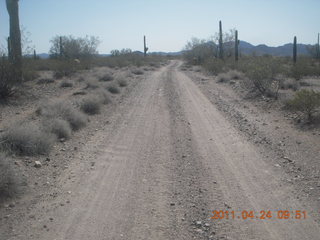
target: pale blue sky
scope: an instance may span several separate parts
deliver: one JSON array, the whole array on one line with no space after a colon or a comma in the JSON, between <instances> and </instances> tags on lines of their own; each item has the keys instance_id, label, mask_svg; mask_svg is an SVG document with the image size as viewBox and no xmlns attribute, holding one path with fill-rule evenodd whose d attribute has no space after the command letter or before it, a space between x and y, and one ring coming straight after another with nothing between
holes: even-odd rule
<instances>
[{"instance_id":1,"label":"pale blue sky","mask_svg":"<svg viewBox=\"0 0 320 240\"><path fill-rule=\"evenodd\" d=\"M102 42L99 48L99 53L108 53L113 49L130 48L134 50L142 50L144 33L146 35L150 51L180 51L191 37L207 38L218 31L218 22L222 19L224 31L235 27L239 32L239 38L255 45L264 43L270 46L282 45L291 41L296 34L299 43L315 43L320 27L320 0L20 0L20 22L31 34L30 38L36 47L37 52L48 52L50 47L49 40L56 35L69 35L80 36L91 35L98 36ZM5 39L8 35L8 16L5 5L5 0L0 0L0 43L5 46Z\"/></svg>"}]
</instances>

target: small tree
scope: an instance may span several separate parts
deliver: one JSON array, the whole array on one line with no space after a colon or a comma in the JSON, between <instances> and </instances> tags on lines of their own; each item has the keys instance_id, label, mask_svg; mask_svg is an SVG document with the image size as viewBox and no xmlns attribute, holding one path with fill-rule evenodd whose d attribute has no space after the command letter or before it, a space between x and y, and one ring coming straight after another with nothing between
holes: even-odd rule
<instances>
[{"instance_id":1,"label":"small tree","mask_svg":"<svg viewBox=\"0 0 320 240\"><path fill-rule=\"evenodd\" d=\"M61 58L62 57L69 59L74 58L86 58L91 57L98 53L97 48L99 46L100 42L98 38L99 37L90 36L76 38L72 36L56 36L50 41L51 43L50 54L53 58L59 57L61 53L61 46L63 50Z\"/></svg>"},{"instance_id":2,"label":"small tree","mask_svg":"<svg viewBox=\"0 0 320 240\"><path fill-rule=\"evenodd\" d=\"M184 51L184 56L186 60L190 63L196 64L200 64L204 63L206 59L213 58L216 54L217 48L216 44L212 41L208 41L203 39L202 40L197 38L192 38L186 45Z\"/></svg>"},{"instance_id":3,"label":"small tree","mask_svg":"<svg viewBox=\"0 0 320 240\"><path fill-rule=\"evenodd\" d=\"M223 53L222 51L223 57L229 57L234 56L235 52L235 43L236 29L230 29L230 30L226 32L222 32L222 41ZM215 33L211 38L213 42L218 43L220 43L220 33ZM221 53L219 51L218 53L219 57Z\"/></svg>"}]
</instances>

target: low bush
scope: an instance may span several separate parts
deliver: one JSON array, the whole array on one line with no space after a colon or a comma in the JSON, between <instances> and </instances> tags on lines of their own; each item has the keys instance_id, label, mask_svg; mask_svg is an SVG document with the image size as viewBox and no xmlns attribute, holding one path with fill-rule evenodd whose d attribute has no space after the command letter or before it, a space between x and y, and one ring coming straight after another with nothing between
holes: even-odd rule
<instances>
[{"instance_id":1,"label":"low bush","mask_svg":"<svg viewBox=\"0 0 320 240\"><path fill-rule=\"evenodd\" d=\"M41 105L36 111L38 114L50 119L60 118L66 120L70 125L73 131L74 130L78 130L85 126L87 123L87 118L83 113L78 110L71 104L58 101L59 102L47 102Z\"/></svg>"},{"instance_id":2,"label":"low bush","mask_svg":"<svg viewBox=\"0 0 320 240\"><path fill-rule=\"evenodd\" d=\"M23 81L31 81L39 77L39 74L35 71L31 69L28 69L24 68L22 73L23 75Z\"/></svg>"},{"instance_id":3,"label":"low bush","mask_svg":"<svg viewBox=\"0 0 320 240\"><path fill-rule=\"evenodd\" d=\"M209 72L214 75L216 75L220 73L224 72L228 70L226 67L225 62L219 59L210 59L203 63L203 67Z\"/></svg>"},{"instance_id":4,"label":"low bush","mask_svg":"<svg viewBox=\"0 0 320 240\"><path fill-rule=\"evenodd\" d=\"M276 66L277 62L273 62L268 59L261 58L259 61L253 61L250 65L251 67L247 70L246 74L252 82L254 87L260 94L277 99L278 95L278 92L280 88L280 80L275 76L282 71L280 69L277 65Z\"/></svg>"},{"instance_id":5,"label":"low bush","mask_svg":"<svg viewBox=\"0 0 320 240\"><path fill-rule=\"evenodd\" d=\"M57 80L58 79L65 77L69 77L73 75L79 68L78 64L76 63L72 60L59 60L57 61L56 61L54 69L54 76Z\"/></svg>"},{"instance_id":6,"label":"low bush","mask_svg":"<svg viewBox=\"0 0 320 240\"><path fill-rule=\"evenodd\" d=\"M15 175L13 171L13 163L11 159L3 153L0 153L0 201L4 200L15 195L17 192L17 180Z\"/></svg>"},{"instance_id":7,"label":"low bush","mask_svg":"<svg viewBox=\"0 0 320 240\"><path fill-rule=\"evenodd\" d=\"M99 84L96 80L90 79L92 80L88 80L86 81L86 85L85 89L95 89L99 88Z\"/></svg>"},{"instance_id":8,"label":"low bush","mask_svg":"<svg viewBox=\"0 0 320 240\"><path fill-rule=\"evenodd\" d=\"M300 85L298 81L294 79L286 79L282 81L281 80L280 87L280 88L285 90L290 89L294 90L292 91L297 91L299 89Z\"/></svg>"},{"instance_id":9,"label":"low bush","mask_svg":"<svg viewBox=\"0 0 320 240\"><path fill-rule=\"evenodd\" d=\"M229 76L231 80L238 80L243 78L244 76L242 75L244 74L236 70L230 70L228 73Z\"/></svg>"},{"instance_id":10,"label":"low bush","mask_svg":"<svg viewBox=\"0 0 320 240\"><path fill-rule=\"evenodd\" d=\"M83 112L90 115L99 114L101 110L101 99L98 97L93 95L89 95L91 96L88 96L84 99L83 100L80 107Z\"/></svg>"},{"instance_id":11,"label":"low bush","mask_svg":"<svg viewBox=\"0 0 320 240\"><path fill-rule=\"evenodd\" d=\"M118 82L119 86L122 87L126 87L128 84L126 80L124 79L119 79Z\"/></svg>"},{"instance_id":12,"label":"low bush","mask_svg":"<svg viewBox=\"0 0 320 240\"><path fill-rule=\"evenodd\" d=\"M228 72L224 73L219 73L216 77L217 82L227 82L231 80L238 80L243 78L243 74L240 72L236 70L229 70Z\"/></svg>"},{"instance_id":13,"label":"low bush","mask_svg":"<svg viewBox=\"0 0 320 240\"><path fill-rule=\"evenodd\" d=\"M221 73L216 76L216 81L219 82L228 82L230 80L230 76L226 73Z\"/></svg>"},{"instance_id":14,"label":"low bush","mask_svg":"<svg viewBox=\"0 0 320 240\"><path fill-rule=\"evenodd\" d=\"M63 80L60 84L60 87L63 88L73 87L73 83L67 80Z\"/></svg>"},{"instance_id":15,"label":"low bush","mask_svg":"<svg viewBox=\"0 0 320 240\"><path fill-rule=\"evenodd\" d=\"M14 91L15 82L14 81L14 74L12 66L8 62L4 60L0 60L0 99L4 100L13 95Z\"/></svg>"},{"instance_id":16,"label":"low bush","mask_svg":"<svg viewBox=\"0 0 320 240\"><path fill-rule=\"evenodd\" d=\"M65 120L57 118L48 120L45 120L43 123L44 128L48 130L52 133L56 135L58 139L69 139L71 136L72 131L69 123Z\"/></svg>"},{"instance_id":17,"label":"low bush","mask_svg":"<svg viewBox=\"0 0 320 240\"><path fill-rule=\"evenodd\" d=\"M112 81L114 79L112 75L108 73L106 74L99 79L99 81L104 81L105 82Z\"/></svg>"},{"instance_id":18,"label":"low bush","mask_svg":"<svg viewBox=\"0 0 320 240\"><path fill-rule=\"evenodd\" d=\"M133 74L138 75L143 75L144 73L142 70L138 69L133 69L132 72Z\"/></svg>"},{"instance_id":19,"label":"low bush","mask_svg":"<svg viewBox=\"0 0 320 240\"><path fill-rule=\"evenodd\" d=\"M42 84L47 84L54 83L54 79L50 78L42 78L38 80L37 83L37 84L41 85Z\"/></svg>"},{"instance_id":20,"label":"low bush","mask_svg":"<svg viewBox=\"0 0 320 240\"><path fill-rule=\"evenodd\" d=\"M119 88L115 86L108 86L107 89L110 93L115 94L119 94L120 92Z\"/></svg>"},{"instance_id":21,"label":"low bush","mask_svg":"<svg viewBox=\"0 0 320 240\"><path fill-rule=\"evenodd\" d=\"M102 104L108 104L112 102L107 91L103 89L101 89L98 91L97 92L98 97L101 99Z\"/></svg>"},{"instance_id":22,"label":"low bush","mask_svg":"<svg viewBox=\"0 0 320 240\"><path fill-rule=\"evenodd\" d=\"M12 126L2 135L0 140L2 148L7 151L15 153L19 155L37 155L48 154L51 148L54 141L54 136L43 131L36 125L32 123L28 123L26 124L16 126Z\"/></svg>"},{"instance_id":23,"label":"low bush","mask_svg":"<svg viewBox=\"0 0 320 240\"><path fill-rule=\"evenodd\" d=\"M72 129L73 130L75 131L80 129L87 125L87 117L82 113L78 110L74 108L70 108L68 112L67 108L62 114L63 119L64 119L69 122L70 125Z\"/></svg>"},{"instance_id":24,"label":"low bush","mask_svg":"<svg viewBox=\"0 0 320 240\"><path fill-rule=\"evenodd\" d=\"M290 100L286 103L287 108L294 111L300 112L307 116L307 119L310 123L313 119L313 115L318 109L319 111L320 103L320 93L312 90L311 90L304 89L297 92L296 91L294 98Z\"/></svg>"}]
</instances>

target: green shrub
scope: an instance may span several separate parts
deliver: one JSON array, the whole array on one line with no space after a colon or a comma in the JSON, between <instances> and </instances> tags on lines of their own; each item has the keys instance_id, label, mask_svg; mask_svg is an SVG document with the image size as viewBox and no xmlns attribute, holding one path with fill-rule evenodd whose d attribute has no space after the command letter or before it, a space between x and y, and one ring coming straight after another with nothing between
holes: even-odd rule
<instances>
[{"instance_id":1,"label":"green shrub","mask_svg":"<svg viewBox=\"0 0 320 240\"><path fill-rule=\"evenodd\" d=\"M293 91L297 91L299 88L301 84L299 84L299 82L297 80L293 79L286 79L282 81L281 80L280 87L280 88L285 90L288 89L292 89Z\"/></svg>"},{"instance_id":2,"label":"green shrub","mask_svg":"<svg viewBox=\"0 0 320 240\"><path fill-rule=\"evenodd\" d=\"M99 88L99 84L96 80L90 79L92 80L87 80L86 83L86 87L84 88L89 89L95 89Z\"/></svg>"},{"instance_id":3,"label":"green shrub","mask_svg":"<svg viewBox=\"0 0 320 240\"><path fill-rule=\"evenodd\" d=\"M23 75L23 81L31 81L39 77L39 75L36 71L32 69L28 69L24 68L22 73Z\"/></svg>"},{"instance_id":4,"label":"green shrub","mask_svg":"<svg viewBox=\"0 0 320 240\"><path fill-rule=\"evenodd\" d=\"M278 93L280 86L280 80L276 78L276 75L280 73L281 71L280 67L278 66L276 61L272 62L273 58L269 59L269 58L264 59L264 58L259 59L261 60L252 61L249 69L247 69L246 75L248 76L256 90L257 90L263 95L276 98L278 97Z\"/></svg>"},{"instance_id":5,"label":"green shrub","mask_svg":"<svg viewBox=\"0 0 320 240\"><path fill-rule=\"evenodd\" d=\"M112 81L114 79L112 75L108 73L106 74L99 79L99 81L104 81L105 82Z\"/></svg>"},{"instance_id":6,"label":"green shrub","mask_svg":"<svg viewBox=\"0 0 320 240\"><path fill-rule=\"evenodd\" d=\"M42 78L38 80L37 83L37 84L41 85L42 84L47 84L54 83L54 79L50 78Z\"/></svg>"},{"instance_id":7,"label":"green shrub","mask_svg":"<svg viewBox=\"0 0 320 240\"><path fill-rule=\"evenodd\" d=\"M224 62L222 60L218 59L210 59L203 63L203 66L205 69L206 70L212 74L216 75L223 72L227 71L227 69Z\"/></svg>"},{"instance_id":8,"label":"green shrub","mask_svg":"<svg viewBox=\"0 0 320 240\"><path fill-rule=\"evenodd\" d=\"M219 82L228 82L230 80L230 76L227 74L225 73L221 73L216 76L216 81Z\"/></svg>"},{"instance_id":9,"label":"green shrub","mask_svg":"<svg viewBox=\"0 0 320 240\"><path fill-rule=\"evenodd\" d=\"M317 111L320 106L320 93L312 90L303 89L295 93L295 97L287 102L287 107L291 110L304 113L307 117L308 121L312 121L313 117L313 114Z\"/></svg>"},{"instance_id":10,"label":"green shrub","mask_svg":"<svg viewBox=\"0 0 320 240\"><path fill-rule=\"evenodd\" d=\"M63 88L73 87L73 83L67 80L63 80L60 84L60 87Z\"/></svg>"},{"instance_id":11,"label":"green shrub","mask_svg":"<svg viewBox=\"0 0 320 240\"><path fill-rule=\"evenodd\" d=\"M110 93L115 94L119 94L120 92L119 88L118 88L115 86L108 86L107 89Z\"/></svg>"},{"instance_id":12,"label":"green shrub","mask_svg":"<svg viewBox=\"0 0 320 240\"><path fill-rule=\"evenodd\" d=\"M142 70L138 69L133 69L132 72L133 74L138 75L143 75L144 73Z\"/></svg>"},{"instance_id":13,"label":"green shrub","mask_svg":"<svg viewBox=\"0 0 320 240\"><path fill-rule=\"evenodd\" d=\"M320 66L316 63L315 63L313 59L304 57L300 57L296 63L296 64L291 65L291 68L289 69L288 76L295 78L297 80L299 80L307 76L319 76L320 74Z\"/></svg>"},{"instance_id":14,"label":"green shrub","mask_svg":"<svg viewBox=\"0 0 320 240\"><path fill-rule=\"evenodd\" d=\"M88 96L84 99L83 100L80 107L83 112L90 115L99 114L101 109L101 99L99 97L92 95L90 96Z\"/></svg>"},{"instance_id":15,"label":"green shrub","mask_svg":"<svg viewBox=\"0 0 320 240\"><path fill-rule=\"evenodd\" d=\"M238 80L243 78L243 73L240 72L236 70L230 70L228 73L229 76L231 80Z\"/></svg>"},{"instance_id":16,"label":"green shrub","mask_svg":"<svg viewBox=\"0 0 320 240\"><path fill-rule=\"evenodd\" d=\"M124 79L119 79L118 82L119 86L122 87L126 87L128 84L126 80Z\"/></svg>"},{"instance_id":17,"label":"green shrub","mask_svg":"<svg viewBox=\"0 0 320 240\"><path fill-rule=\"evenodd\" d=\"M65 77L69 77L73 75L78 69L79 71L79 65L72 60L59 60L57 61L56 62L54 72L54 76L57 80L58 79Z\"/></svg>"},{"instance_id":18,"label":"green shrub","mask_svg":"<svg viewBox=\"0 0 320 240\"><path fill-rule=\"evenodd\" d=\"M51 148L54 141L54 136L43 131L36 125L32 123L28 123L21 125L15 126L11 126L1 137L0 141L3 149L20 155L35 155L48 154Z\"/></svg>"},{"instance_id":19,"label":"green shrub","mask_svg":"<svg viewBox=\"0 0 320 240\"><path fill-rule=\"evenodd\" d=\"M12 68L11 64L8 63L8 61L2 60L0 60L0 99L2 99L4 100L14 94L14 90L15 82L13 78L14 74L13 68Z\"/></svg>"}]
</instances>

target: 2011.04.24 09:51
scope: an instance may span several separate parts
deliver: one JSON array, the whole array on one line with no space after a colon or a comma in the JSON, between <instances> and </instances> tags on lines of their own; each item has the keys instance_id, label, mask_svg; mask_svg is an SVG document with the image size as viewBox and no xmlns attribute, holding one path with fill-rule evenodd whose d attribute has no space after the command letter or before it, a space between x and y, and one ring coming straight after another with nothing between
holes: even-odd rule
<instances>
[{"instance_id":1,"label":"2011.04.24 09:51","mask_svg":"<svg viewBox=\"0 0 320 240\"><path fill-rule=\"evenodd\" d=\"M214 210L213 212L212 210L213 217L212 215L211 219L244 219L242 220L251 219L262 219L260 220L269 219L293 219L302 220L307 218L307 213L306 211L296 210L292 211L286 210L270 211L272 210L261 210L260 212L250 211L245 210L237 212L236 211L232 211Z\"/></svg>"}]
</instances>

